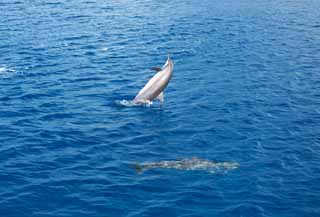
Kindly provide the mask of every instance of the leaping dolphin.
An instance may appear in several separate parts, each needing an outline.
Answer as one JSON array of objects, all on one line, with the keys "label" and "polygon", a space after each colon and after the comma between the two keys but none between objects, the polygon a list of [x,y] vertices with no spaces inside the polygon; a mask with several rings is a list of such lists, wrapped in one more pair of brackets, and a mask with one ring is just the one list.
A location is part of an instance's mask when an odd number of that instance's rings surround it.
[{"label": "leaping dolphin", "polygon": [[164,96],[163,92],[172,77],[174,65],[170,57],[170,55],[169,54],[166,63],[160,68],[154,67],[153,69],[157,71],[157,72],[146,84],[139,92],[135,98],[134,97],[133,103],[138,104],[151,104],[154,99],[158,99],[161,103],[164,101]]}]

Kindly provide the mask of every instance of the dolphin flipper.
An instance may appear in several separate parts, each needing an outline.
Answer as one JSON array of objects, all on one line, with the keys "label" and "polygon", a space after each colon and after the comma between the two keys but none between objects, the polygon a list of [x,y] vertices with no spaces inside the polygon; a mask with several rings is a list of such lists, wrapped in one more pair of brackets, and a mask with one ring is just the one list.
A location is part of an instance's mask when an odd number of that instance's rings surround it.
[{"label": "dolphin flipper", "polygon": [[162,69],[159,67],[152,67],[151,69],[156,71],[157,72],[161,71]]},{"label": "dolphin flipper", "polygon": [[164,101],[164,93],[162,92],[155,98],[158,99],[162,104]]}]

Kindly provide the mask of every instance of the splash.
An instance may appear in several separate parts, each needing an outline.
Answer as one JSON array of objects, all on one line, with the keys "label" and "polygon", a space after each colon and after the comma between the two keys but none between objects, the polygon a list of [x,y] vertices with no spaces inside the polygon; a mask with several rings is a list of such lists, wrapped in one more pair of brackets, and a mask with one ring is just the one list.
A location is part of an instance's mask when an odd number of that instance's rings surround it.
[{"label": "splash", "polygon": [[150,107],[153,104],[152,101],[147,103],[142,104],[140,103],[135,103],[131,100],[117,100],[114,102],[118,105],[126,107],[142,106]]},{"label": "splash", "polygon": [[1,65],[0,68],[0,78],[7,78],[11,76],[15,73],[15,70],[11,69],[4,65]]},{"label": "splash", "polygon": [[131,101],[125,100],[117,100],[114,102],[118,105],[126,107],[131,107],[136,106],[134,102],[133,104],[133,101],[129,100]]},{"label": "splash", "polygon": [[142,173],[147,170],[163,168],[164,169],[189,170],[193,171],[197,170],[204,171],[211,173],[225,173],[231,170],[237,169],[240,166],[239,163],[233,162],[215,162],[203,159],[200,159],[196,157],[192,157],[194,158],[188,158],[180,160],[165,161],[137,164],[136,166],[136,170],[138,173]]}]

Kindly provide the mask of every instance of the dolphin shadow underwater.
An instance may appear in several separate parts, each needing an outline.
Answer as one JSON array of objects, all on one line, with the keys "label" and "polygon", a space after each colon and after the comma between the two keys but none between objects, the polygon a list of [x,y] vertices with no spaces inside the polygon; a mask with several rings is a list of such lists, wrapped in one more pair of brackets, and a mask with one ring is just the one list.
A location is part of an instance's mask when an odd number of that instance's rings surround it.
[{"label": "dolphin shadow underwater", "polygon": [[167,86],[172,77],[173,73],[174,65],[172,60],[171,59],[170,55],[169,54],[165,63],[161,68],[157,67],[152,67],[151,69],[155,70],[157,72],[145,85],[138,93],[133,100],[129,101],[128,100],[124,100],[118,101],[118,104],[128,107],[135,106],[143,105],[150,106],[153,102],[155,99],[159,100],[161,104],[164,102],[164,90]]},{"label": "dolphin shadow underwater", "polygon": [[140,174],[148,170],[157,169],[173,169],[177,170],[196,171],[205,171],[211,173],[225,173],[231,170],[233,170],[239,168],[240,164],[235,162],[215,162],[195,157],[191,157],[193,158],[187,158],[180,160],[173,160],[154,162],[150,162],[139,164],[135,164],[135,169],[138,174]]}]

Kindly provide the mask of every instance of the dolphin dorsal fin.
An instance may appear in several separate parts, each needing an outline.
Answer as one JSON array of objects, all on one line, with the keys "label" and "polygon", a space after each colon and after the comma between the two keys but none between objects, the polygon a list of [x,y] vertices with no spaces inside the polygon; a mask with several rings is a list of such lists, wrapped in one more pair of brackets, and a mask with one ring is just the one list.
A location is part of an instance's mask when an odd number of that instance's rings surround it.
[{"label": "dolphin dorsal fin", "polygon": [[157,72],[161,71],[162,69],[159,67],[152,67],[151,69],[156,71]]}]

